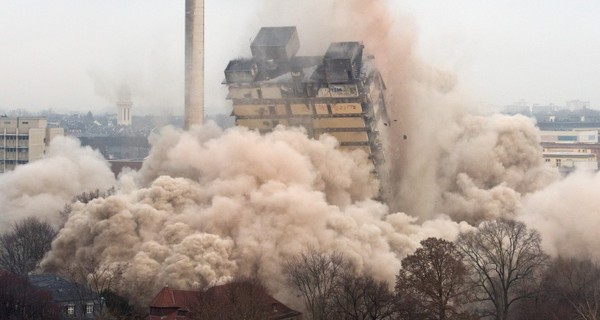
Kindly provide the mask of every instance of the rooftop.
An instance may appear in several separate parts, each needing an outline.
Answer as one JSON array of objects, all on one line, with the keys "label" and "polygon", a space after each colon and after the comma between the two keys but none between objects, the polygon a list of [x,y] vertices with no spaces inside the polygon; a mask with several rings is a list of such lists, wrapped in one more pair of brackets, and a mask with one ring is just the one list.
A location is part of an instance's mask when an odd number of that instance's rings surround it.
[{"label": "rooftop", "polygon": [[360,42],[334,42],[336,43],[331,43],[326,53],[324,58],[325,60],[334,59],[350,59],[354,57],[359,53],[362,46]]},{"label": "rooftop", "polygon": [[286,26],[284,27],[262,27],[254,40],[250,46],[285,46],[290,40],[296,32],[296,26]]},{"label": "rooftop", "polygon": [[50,292],[54,300],[58,302],[72,301],[81,299],[90,300],[95,300],[99,298],[89,289],[77,283],[70,282],[59,276],[47,274],[37,275],[29,275],[30,282],[36,287]]}]

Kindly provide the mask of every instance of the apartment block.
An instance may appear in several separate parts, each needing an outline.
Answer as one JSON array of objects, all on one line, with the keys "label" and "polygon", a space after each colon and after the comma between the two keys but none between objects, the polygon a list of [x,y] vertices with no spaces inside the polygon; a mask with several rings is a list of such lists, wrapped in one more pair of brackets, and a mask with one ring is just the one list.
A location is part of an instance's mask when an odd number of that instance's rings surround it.
[{"label": "apartment block", "polygon": [[29,163],[42,157],[49,142],[55,137],[59,135],[64,135],[64,131],[62,128],[48,127],[47,119],[42,117],[20,117],[14,118],[4,117],[0,117],[0,173],[12,170],[17,166]]}]

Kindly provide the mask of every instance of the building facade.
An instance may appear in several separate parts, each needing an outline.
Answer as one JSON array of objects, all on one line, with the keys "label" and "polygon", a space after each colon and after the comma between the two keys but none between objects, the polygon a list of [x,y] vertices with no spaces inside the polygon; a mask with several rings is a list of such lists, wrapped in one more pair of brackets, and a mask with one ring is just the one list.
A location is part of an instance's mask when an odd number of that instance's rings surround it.
[{"label": "building facade", "polygon": [[6,172],[12,170],[17,166],[34,161],[42,157],[47,146],[53,138],[60,135],[64,135],[64,130],[61,128],[48,127],[47,119],[42,117],[20,117],[14,118],[4,117],[0,117],[0,173]]},{"label": "building facade", "polygon": [[594,171],[598,170],[598,160],[600,156],[599,130],[587,130],[555,131],[541,131],[541,143],[543,150],[543,155],[545,162],[556,168],[563,174],[567,174],[576,170],[587,170]]},{"label": "building facade", "polygon": [[36,287],[50,293],[53,300],[61,310],[63,315],[63,319],[97,319],[102,312],[105,305],[104,300],[97,294],[92,291],[88,288],[77,283],[69,281],[56,275],[44,274],[39,275],[32,274],[28,276],[31,283]]},{"label": "building facade", "polygon": [[251,44],[252,57],[231,60],[224,71],[226,84],[229,90],[227,98],[231,100],[233,105],[232,114],[235,118],[235,124],[264,132],[272,131],[277,126],[299,126],[305,129],[309,137],[316,138],[323,134],[329,134],[339,141],[341,149],[351,150],[360,149],[367,153],[374,163],[377,170],[385,158],[380,140],[388,121],[388,117],[383,97],[385,86],[380,74],[374,66],[373,57],[364,54],[364,45],[360,42],[332,42],[323,56],[297,56],[300,44],[296,27],[262,27]]}]

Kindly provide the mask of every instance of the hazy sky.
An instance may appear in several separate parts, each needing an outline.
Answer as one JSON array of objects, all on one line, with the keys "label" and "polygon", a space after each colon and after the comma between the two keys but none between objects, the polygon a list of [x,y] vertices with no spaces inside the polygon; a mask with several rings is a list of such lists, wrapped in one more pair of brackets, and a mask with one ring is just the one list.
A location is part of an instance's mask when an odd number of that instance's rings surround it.
[{"label": "hazy sky", "polygon": [[[156,112],[167,108],[182,114],[183,90],[184,0],[0,0],[0,110],[20,108],[35,111],[51,108],[58,111],[71,110],[100,112],[114,109],[115,93],[121,85],[128,84],[131,88],[135,108]],[[461,85],[480,103],[486,105],[505,105],[523,99],[531,103],[564,105],[567,100],[577,99],[590,101],[593,107],[600,109],[600,2],[579,0],[563,1],[556,0],[504,1],[482,0],[389,0],[390,11],[397,16],[396,27],[403,27],[403,19],[410,15],[413,21],[405,26],[414,28],[417,34],[419,55],[427,62],[455,73]],[[206,0],[206,63],[207,113],[218,113],[226,110],[225,89],[220,85],[227,60],[249,54],[249,43],[261,25],[277,25],[282,15],[271,12],[263,0]],[[293,25],[302,23],[314,8],[307,8],[286,24]],[[343,0],[329,0],[340,6],[345,5]],[[301,43],[310,40],[303,38],[299,28]],[[301,0],[277,0],[281,3]],[[313,23],[331,23],[326,20]]]}]

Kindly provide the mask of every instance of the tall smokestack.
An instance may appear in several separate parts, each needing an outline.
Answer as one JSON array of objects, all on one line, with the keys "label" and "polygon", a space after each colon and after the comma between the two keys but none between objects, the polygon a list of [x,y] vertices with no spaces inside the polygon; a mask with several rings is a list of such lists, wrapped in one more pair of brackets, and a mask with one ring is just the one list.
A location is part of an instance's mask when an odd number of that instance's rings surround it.
[{"label": "tall smokestack", "polygon": [[204,8],[204,0],[186,0],[185,27],[185,112],[184,127],[187,131],[192,125],[203,123],[204,111]]}]

